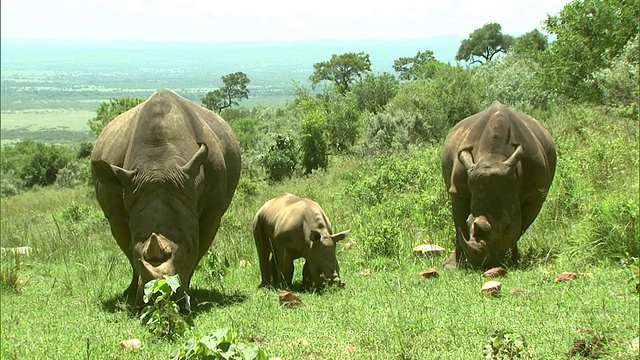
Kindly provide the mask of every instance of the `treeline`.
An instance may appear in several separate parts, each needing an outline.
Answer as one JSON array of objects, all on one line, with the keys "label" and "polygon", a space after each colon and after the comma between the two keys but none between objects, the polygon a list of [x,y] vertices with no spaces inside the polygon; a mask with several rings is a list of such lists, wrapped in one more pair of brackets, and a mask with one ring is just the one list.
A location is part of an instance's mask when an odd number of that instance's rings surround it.
[{"label": "treeline", "polygon": [[[283,107],[258,106],[251,109],[233,108],[202,98],[204,106],[219,110],[232,127],[242,146],[244,185],[262,179],[277,181],[330,167],[330,154],[372,154],[439,142],[456,122],[483,109],[495,100],[543,120],[552,112],[571,104],[586,104],[593,107],[604,106],[617,116],[638,121],[638,109],[640,49],[638,35],[639,1],[607,1],[586,0],[569,2],[560,12],[544,20],[544,30],[556,38],[552,42],[537,29],[516,38],[502,32],[499,24],[488,24],[470,34],[469,38],[462,41],[457,58],[467,62],[467,66],[436,61],[430,49],[398,58],[393,64],[394,73],[372,73],[369,55],[362,52],[335,53],[329,60],[314,64],[308,86],[297,84],[295,98]],[[75,150],[66,150],[62,147],[27,141],[2,150],[2,196],[13,194],[31,186],[57,182],[58,172],[83,158],[73,155]],[[88,122],[96,133],[116,115],[142,100],[126,101],[115,99],[97,109],[97,117]],[[233,80],[215,93],[218,99],[222,90],[233,85]],[[238,82],[245,85],[250,81],[245,75]],[[46,171],[39,168],[45,165],[52,167]]]}]

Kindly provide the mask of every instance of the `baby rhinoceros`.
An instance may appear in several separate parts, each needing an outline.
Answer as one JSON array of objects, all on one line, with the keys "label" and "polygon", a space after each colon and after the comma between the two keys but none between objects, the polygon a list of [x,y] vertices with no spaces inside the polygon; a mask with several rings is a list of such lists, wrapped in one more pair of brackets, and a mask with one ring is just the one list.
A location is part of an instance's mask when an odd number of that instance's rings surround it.
[{"label": "baby rhinoceros", "polygon": [[259,258],[259,262],[262,279],[261,286],[287,287],[291,286],[294,271],[294,260],[302,257],[306,259],[303,269],[303,286],[307,287],[311,285],[318,287],[328,284],[334,284],[344,286],[339,274],[339,267],[336,256],[336,243],[347,236],[349,230],[333,234],[331,224],[321,207],[312,200],[286,193],[265,203],[257,212],[253,221],[253,232]]}]

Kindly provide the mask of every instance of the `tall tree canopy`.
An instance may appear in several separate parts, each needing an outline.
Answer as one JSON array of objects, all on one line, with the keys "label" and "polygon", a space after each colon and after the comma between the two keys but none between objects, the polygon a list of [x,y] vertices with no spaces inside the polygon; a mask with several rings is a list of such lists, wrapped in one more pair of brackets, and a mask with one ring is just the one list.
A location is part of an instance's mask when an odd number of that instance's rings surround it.
[{"label": "tall tree canopy", "polygon": [[492,60],[495,55],[506,52],[514,41],[513,36],[502,34],[501,25],[497,23],[489,23],[480,28],[475,30],[470,34],[468,39],[463,39],[455,58],[457,60],[462,60],[471,62],[471,64],[479,62],[480,63]]},{"label": "tall tree canopy", "polygon": [[556,35],[556,39],[549,46],[550,64],[546,67],[554,70],[547,80],[551,82],[549,86],[559,93],[571,99],[595,101],[599,100],[601,95],[592,79],[593,73],[600,69],[607,67],[622,51],[625,46],[638,32],[638,19],[640,19],[640,7],[637,0],[575,0],[565,5],[558,14],[548,17],[544,23],[546,31]]},{"label": "tall tree canopy", "polygon": [[96,117],[88,120],[88,125],[91,131],[92,131],[97,135],[99,135],[107,124],[119,115],[145,101],[145,99],[136,97],[125,97],[121,98],[115,98],[101,103],[96,111]]},{"label": "tall tree canopy", "polygon": [[250,80],[246,74],[242,72],[236,72],[225,75],[221,77],[223,84],[221,88],[209,92],[201,100],[204,107],[217,112],[221,112],[223,109],[231,107],[233,105],[237,106],[242,98],[248,99],[249,91],[246,86],[250,83]]},{"label": "tall tree canopy", "polygon": [[329,81],[335,84],[340,92],[344,95],[348,92],[353,81],[357,78],[361,78],[363,74],[371,71],[371,63],[369,58],[369,54],[362,52],[357,53],[351,52],[339,55],[333,54],[330,60],[313,64],[314,72],[309,79],[314,86],[322,81]]},{"label": "tall tree canopy", "polygon": [[515,53],[527,55],[532,55],[544,51],[548,46],[548,37],[537,29],[531,31],[526,33],[515,39],[515,41],[509,49]]},{"label": "tall tree canopy", "polygon": [[418,78],[418,73],[420,68],[424,65],[430,61],[435,60],[433,51],[427,50],[423,52],[418,51],[414,57],[402,57],[394,60],[393,67],[394,70],[399,73],[400,80],[414,80]]}]

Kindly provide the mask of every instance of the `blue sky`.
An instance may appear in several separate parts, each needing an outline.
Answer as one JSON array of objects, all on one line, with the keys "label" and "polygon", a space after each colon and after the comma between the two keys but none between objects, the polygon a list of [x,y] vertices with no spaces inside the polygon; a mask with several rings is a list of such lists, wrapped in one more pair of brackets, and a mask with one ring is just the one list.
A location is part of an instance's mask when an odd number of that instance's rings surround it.
[{"label": "blue sky", "polygon": [[395,0],[379,1],[321,0],[308,2],[296,0],[173,0],[109,0],[105,1],[83,0],[1,0],[0,37],[10,39],[40,39],[190,41],[238,42],[328,40],[361,40],[368,39],[383,40],[420,39],[445,35],[468,36],[470,32],[489,22],[500,22],[504,33],[519,35],[535,28],[542,29],[541,22],[550,14],[556,14],[569,1],[563,0],[442,0]]}]

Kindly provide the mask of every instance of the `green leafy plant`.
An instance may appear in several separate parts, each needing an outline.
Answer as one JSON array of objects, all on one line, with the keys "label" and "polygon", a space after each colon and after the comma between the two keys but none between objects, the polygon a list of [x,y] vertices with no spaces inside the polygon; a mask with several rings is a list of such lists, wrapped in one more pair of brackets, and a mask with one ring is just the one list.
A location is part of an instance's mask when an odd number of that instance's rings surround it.
[{"label": "green leafy plant", "polygon": [[268,152],[262,157],[261,162],[267,173],[268,178],[270,182],[278,182],[284,180],[286,177],[291,178],[296,168],[298,152],[298,148],[293,138],[287,135],[278,134],[275,139],[275,144],[271,145]]},{"label": "green leafy plant", "polygon": [[483,349],[483,358],[487,360],[518,359],[527,359],[531,358],[530,354],[526,349],[526,344],[524,336],[508,329],[494,331],[488,342]]},{"label": "green leafy plant", "polygon": [[268,360],[269,358],[264,351],[256,345],[247,345],[239,342],[234,333],[228,329],[217,329],[212,333],[199,339],[192,338],[186,341],[184,345],[172,352],[170,356],[175,360],[200,359],[241,360]]},{"label": "green leafy plant", "polygon": [[216,255],[213,251],[209,251],[206,257],[206,261],[205,262],[207,274],[214,279],[221,280],[229,273],[229,269],[230,265],[228,260],[226,257],[222,258]]},{"label": "green leafy plant", "polygon": [[[148,282],[145,285],[143,301],[147,305],[140,316],[141,321],[146,325],[151,333],[159,337],[168,338],[173,338],[184,334],[193,324],[190,318],[182,315],[180,307],[174,300],[177,291],[181,284],[179,274],[171,276],[166,275],[161,279],[155,279]],[[184,293],[185,306],[187,311],[190,311],[190,298],[188,294]]]}]

